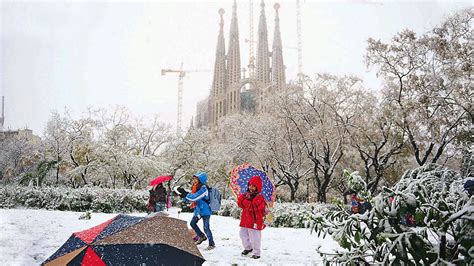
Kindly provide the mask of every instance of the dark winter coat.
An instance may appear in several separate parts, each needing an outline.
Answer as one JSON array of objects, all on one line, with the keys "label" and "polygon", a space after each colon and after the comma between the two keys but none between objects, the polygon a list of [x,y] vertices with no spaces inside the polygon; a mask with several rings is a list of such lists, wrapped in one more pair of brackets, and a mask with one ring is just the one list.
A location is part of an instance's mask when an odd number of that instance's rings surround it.
[{"label": "dark winter coat", "polygon": [[166,203],[167,201],[167,192],[164,186],[162,184],[161,186],[157,186],[155,190],[155,198],[156,202],[161,202]]},{"label": "dark winter coat", "polygon": [[266,203],[264,198],[261,193],[262,187],[262,182],[259,176],[254,176],[249,180],[249,184],[254,184],[257,188],[257,194],[253,195],[248,192],[240,195],[237,201],[238,206],[242,209],[240,224],[241,227],[249,228],[259,230],[263,230],[265,227],[264,220]]},{"label": "dark winter coat", "polygon": [[154,212],[155,211],[155,207],[157,202],[165,203],[166,205],[167,201],[167,192],[164,186],[162,185],[158,185],[154,187],[149,191],[150,193],[148,203],[148,209],[150,212]]}]

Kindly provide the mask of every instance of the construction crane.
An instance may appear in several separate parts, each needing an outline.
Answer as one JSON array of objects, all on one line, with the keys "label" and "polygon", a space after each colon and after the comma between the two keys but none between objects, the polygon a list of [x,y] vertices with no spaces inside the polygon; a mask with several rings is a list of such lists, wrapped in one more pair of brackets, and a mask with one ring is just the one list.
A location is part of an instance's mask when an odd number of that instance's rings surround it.
[{"label": "construction crane", "polygon": [[[284,45],[283,47],[287,49],[297,50],[298,49],[297,47],[289,46]],[[244,39],[244,40],[247,44],[248,42],[250,46],[251,44],[252,43],[258,43],[254,40]]]},{"label": "construction crane", "polygon": [[297,76],[299,81],[302,82],[303,76],[303,72],[302,53],[302,46],[301,17],[300,1],[296,0],[296,11],[297,39],[297,44],[298,64],[298,72]]},{"label": "construction crane", "polygon": [[163,76],[167,74],[165,73],[174,73],[178,74],[178,91],[177,112],[177,134],[181,133],[182,116],[183,88],[183,79],[186,75],[186,73],[197,72],[210,72],[213,70],[207,69],[185,70],[183,70],[183,64],[182,62],[179,70],[169,69],[161,69],[161,75]]},{"label": "construction crane", "polygon": [[[287,49],[297,50],[298,62],[298,70],[297,77],[300,82],[303,78],[304,74],[303,74],[302,51],[302,34],[301,19],[301,15],[300,0],[296,0],[296,9],[297,43],[297,47],[285,46],[283,47]],[[254,73],[255,59],[253,51],[253,46],[255,42],[253,34],[254,25],[253,16],[253,0],[249,0],[249,15],[250,19],[249,24],[249,39],[244,39],[245,43],[249,43],[249,66],[248,64],[249,72],[249,76],[252,77]]]},{"label": "construction crane", "polygon": [[249,63],[248,67],[249,71],[249,77],[252,78],[254,77],[255,69],[255,61],[253,43],[254,43],[253,28],[254,30],[253,21],[253,0],[249,0],[249,36],[250,40],[248,41],[249,43]]},{"label": "construction crane", "polygon": [[5,118],[4,112],[5,102],[5,96],[2,96],[2,116],[0,118],[0,131],[3,131]]}]

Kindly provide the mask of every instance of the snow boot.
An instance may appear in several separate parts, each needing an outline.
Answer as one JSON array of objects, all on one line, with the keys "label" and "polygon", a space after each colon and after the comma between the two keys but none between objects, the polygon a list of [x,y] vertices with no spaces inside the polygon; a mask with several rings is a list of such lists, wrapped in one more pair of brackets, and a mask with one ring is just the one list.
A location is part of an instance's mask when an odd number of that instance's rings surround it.
[{"label": "snow boot", "polygon": [[210,245],[205,249],[207,250],[211,250],[215,248],[215,245]]},{"label": "snow boot", "polygon": [[253,249],[249,249],[251,250],[246,250],[242,251],[241,255],[243,256],[247,256],[249,253],[253,251]]},{"label": "snow boot", "polygon": [[203,237],[199,237],[199,238],[196,242],[195,241],[196,245],[198,245],[207,240],[207,237],[205,236],[201,236]]},{"label": "snow boot", "polygon": [[260,257],[261,256],[254,255],[253,254],[251,258],[254,259],[259,259]]}]

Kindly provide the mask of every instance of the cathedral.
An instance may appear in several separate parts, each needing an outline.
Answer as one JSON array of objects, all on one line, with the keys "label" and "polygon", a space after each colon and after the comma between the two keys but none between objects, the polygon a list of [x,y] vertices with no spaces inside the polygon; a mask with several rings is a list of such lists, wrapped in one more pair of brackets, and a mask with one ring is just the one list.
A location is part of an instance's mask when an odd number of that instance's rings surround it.
[{"label": "cathedral", "polygon": [[225,47],[223,9],[218,12],[220,19],[212,86],[208,97],[197,104],[197,113],[195,122],[195,126],[199,128],[206,127],[212,128],[217,125],[219,119],[227,115],[245,112],[254,112],[259,111],[259,102],[264,98],[266,94],[276,90],[280,90],[286,87],[285,71],[279,22],[279,4],[274,4],[275,16],[275,23],[272,50],[269,50],[268,35],[265,12],[265,4],[262,0],[260,6],[260,13],[258,27],[256,63],[254,57],[250,56],[248,68],[242,68],[240,54],[239,34],[236,2],[234,0],[229,36],[229,41],[227,53]]}]

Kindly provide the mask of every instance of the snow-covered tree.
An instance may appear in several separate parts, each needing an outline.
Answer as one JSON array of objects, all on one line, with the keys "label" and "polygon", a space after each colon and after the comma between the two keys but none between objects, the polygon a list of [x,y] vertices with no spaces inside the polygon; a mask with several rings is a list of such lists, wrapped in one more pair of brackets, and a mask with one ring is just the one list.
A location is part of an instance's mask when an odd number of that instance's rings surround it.
[{"label": "snow-covered tree", "polygon": [[365,180],[368,186],[369,190],[373,193],[377,191],[380,183],[385,175],[387,169],[396,164],[396,157],[401,153],[405,143],[404,133],[399,131],[389,112],[384,108],[383,104],[379,101],[374,93],[360,90],[360,93],[364,95],[359,99],[359,104],[354,107],[354,118],[351,122],[346,124],[351,146],[356,149],[359,157],[363,164]]},{"label": "snow-covered tree", "polygon": [[123,185],[130,188],[141,187],[145,187],[148,179],[165,171],[167,166],[153,154],[161,146],[166,138],[167,126],[159,124],[157,120],[154,120],[149,127],[136,121],[141,121],[133,117],[127,109],[119,106],[111,111],[103,110],[98,111],[99,116],[98,123],[99,127],[97,131],[97,146],[98,166],[96,175],[103,176],[107,176],[113,188],[115,188],[121,180]]},{"label": "snow-covered tree", "polygon": [[[297,127],[294,127],[294,121],[288,118],[288,113],[284,110],[295,110],[296,106],[294,101],[288,101],[287,98],[298,92],[293,90],[288,92],[284,91],[274,94],[267,98],[266,106],[267,114],[259,115],[261,122],[259,127],[257,124],[259,144],[259,149],[265,162],[263,165],[273,177],[277,187],[288,187],[289,191],[289,200],[294,202],[303,183],[309,189],[309,182],[313,169],[313,165],[305,152],[305,147]],[[307,193],[306,197],[310,196]]]},{"label": "snow-covered tree", "polygon": [[69,121],[67,118],[63,117],[57,112],[53,112],[50,118],[47,123],[44,133],[45,140],[44,141],[46,152],[48,155],[48,161],[55,161],[55,169],[56,167],[55,176],[55,183],[58,184],[60,176],[61,168],[65,163],[65,160],[69,146],[68,140],[66,137],[69,126]]},{"label": "snow-covered tree", "polygon": [[0,139],[0,181],[7,183],[15,182],[27,172],[34,171],[40,161],[44,159],[43,149],[41,141],[30,138],[21,134],[17,136],[11,136]]},{"label": "snow-covered tree", "polygon": [[94,110],[89,109],[85,116],[77,119],[74,119],[68,111],[65,115],[68,126],[66,130],[66,134],[64,137],[67,141],[68,146],[67,153],[70,166],[70,170],[68,170],[66,174],[69,178],[72,185],[75,187],[78,180],[84,185],[88,185],[88,177],[91,171],[97,163],[96,147],[93,134],[95,129],[97,128],[97,122],[94,117]]},{"label": "snow-covered tree", "polygon": [[347,135],[346,124],[353,119],[353,115],[352,110],[354,105],[358,103],[360,95],[356,86],[361,81],[357,78],[348,76],[340,77],[325,74],[319,75],[314,80],[307,78],[301,91],[301,87],[296,87],[293,91],[289,90],[290,95],[284,97],[283,100],[291,103],[278,105],[283,116],[291,122],[292,126],[300,137],[304,153],[312,163],[312,178],[316,190],[318,202],[327,202],[327,193],[336,168],[341,161],[347,141]]},{"label": "snow-covered tree", "polygon": [[473,122],[472,113],[472,77],[473,73],[472,60],[473,48],[471,23],[474,12],[470,9],[451,16],[440,26],[418,37],[412,30],[405,30],[395,35],[389,43],[385,43],[379,40],[369,39],[366,58],[368,66],[376,67],[378,74],[383,77],[387,85],[383,92],[385,103],[392,112],[391,116],[400,129],[406,136],[412,154],[417,163],[421,166],[427,163],[443,163],[452,156],[445,151],[458,139],[471,130]]},{"label": "snow-covered tree", "polygon": [[193,174],[199,171],[204,171],[208,173],[209,177],[209,185],[217,185],[222,188],[227,188],[228,175],[232,166],[230,158],[230,153],[226,151],[224,146],[219,142],[214,133],[208,130],[191,128],[184,136],[178,136],[168,143],[161,153],[160,158],[163,162],[166,162],[166,171],[174,176],[174,185],[180,185],[190,182]]}]

